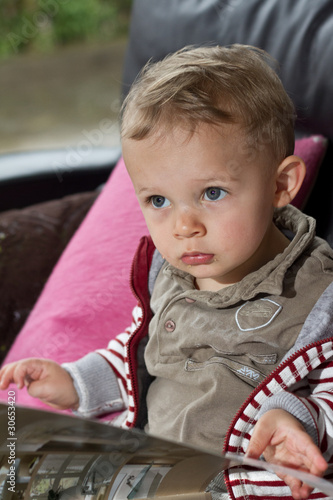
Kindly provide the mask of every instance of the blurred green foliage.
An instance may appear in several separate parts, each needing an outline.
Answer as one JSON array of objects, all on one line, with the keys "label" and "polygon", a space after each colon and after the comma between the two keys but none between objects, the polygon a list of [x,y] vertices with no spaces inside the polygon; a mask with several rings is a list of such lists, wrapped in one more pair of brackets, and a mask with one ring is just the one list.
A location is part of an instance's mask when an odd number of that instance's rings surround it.
[{"label": "blurred green foliage", "polygon": [[108,41],[127,33],[131,9],[132,0],[0,0],[0,57],[6,57],[19,52],[31,50],[46,51],[60,45],[81,41]]}]

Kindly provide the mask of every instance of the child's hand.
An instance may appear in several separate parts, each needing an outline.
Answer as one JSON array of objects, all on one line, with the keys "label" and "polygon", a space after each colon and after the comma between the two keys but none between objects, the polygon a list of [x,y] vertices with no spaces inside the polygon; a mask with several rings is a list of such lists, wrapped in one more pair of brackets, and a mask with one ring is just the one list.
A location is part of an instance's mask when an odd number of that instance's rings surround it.
[{"label": "child's hand", "polygon": [[0,389],[5,390],[10,383],[15,383],[19,389],[26,386],[29,394],[34,397],[38,398],[49,405],[58,409],[68,409],[66,408],[76,409],[79,403],[79,399],[71,377],[66,370],[56,363],[45,359],[29,358],[23,360],[5,365],[0,371]]},{"label": "child's hand", "polygon": [[[263,454],[266,460],[270,462],[300,469],[318,476],[322,476],[328,465],[317,446],[316,446],[299,421],[286,411],[279,409],[275,409],[267,412],[258,420],[253,432],[246,455],[252,458],[258,458]],[[294,499],[303,499],[308,498],[313,488],[303,483],[299,480],[289,475],[278,475],[290,487],[292,495]]]}]

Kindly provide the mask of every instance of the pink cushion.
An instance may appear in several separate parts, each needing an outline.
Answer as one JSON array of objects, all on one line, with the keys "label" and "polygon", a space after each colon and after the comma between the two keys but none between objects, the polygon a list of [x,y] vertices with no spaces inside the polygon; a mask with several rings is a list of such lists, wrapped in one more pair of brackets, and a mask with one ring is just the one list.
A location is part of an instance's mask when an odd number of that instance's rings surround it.
[{"label": "pink cushion", "polygon": [[301,157],[304,161],[306,165],[306,175],[302,186],[292,203],[295,207],[302,209],[305,205],[317,177],[318,172],[327,149],[328,142],[326,138],[320,135],[317,135],[297,140],[295,144],[295,154]]},{"label": "pink cushion", "polygon": [[[105,347],[112,337],[131,324],[131,311],[135,304],[135,300],[129,288],[129,278],[131,262],[141,236],[148,232],[123,161],[119,161],[102,192],[70,242],[51,275],[39,299],[6,358],[5,363],[28,357],[41,357],[48,358],[61,362],[75,360],[98,347]],[[21,404],[47,408],[42,403],[30,397],[25,390],[17,391],[17,402]],[[0,392],[0,399],[7,401],[7,392]]]},{"label": "pink cushion", "polygon": [[[128,286],[131,261],[140,237],[148,232],[123,162],[120,160],[105,187],[63,254],[47,283],[39,299],[6,359],[6,363],[26,357],[45,357],[61,362],[74,360],[97,348],[106,346],[109,340],[131,323],[131,311],[136,302]],[[304,186],[295,201],[296,206],[303,206],[314,181],[326,148],[326,143],[323,137],[317,136],[296,141],[295,152],[307,162],[307,176]],[[17,391],[17,403],[26,405],[46,407],[23,391]],[[0,399],[7,400],[7,393],[2,392]]]}]

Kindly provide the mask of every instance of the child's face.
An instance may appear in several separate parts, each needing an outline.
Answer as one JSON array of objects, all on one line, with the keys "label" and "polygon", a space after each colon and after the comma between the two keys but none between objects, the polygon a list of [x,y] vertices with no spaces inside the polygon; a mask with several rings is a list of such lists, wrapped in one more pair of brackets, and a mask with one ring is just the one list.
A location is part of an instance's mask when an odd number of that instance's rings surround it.
[{"label": "child's face", "polygon": [[281,251],[280,233],[272,222],[274,193],[276,189],[275,174],[267,174],[267,169],[272,169],[266,154],[246,154],[244,134],[238,126],[225,126],[219,129],[202,123],[191,137],[186,130],[179,127],[169,134],[152,136],[139,141],[127,139],[123,141],[124,158],[149,230],[156,247],[170,264],[189,273],[195,277],[196,286],[200,289],[215,290],[239,281],[250,272],[255,271]]}]

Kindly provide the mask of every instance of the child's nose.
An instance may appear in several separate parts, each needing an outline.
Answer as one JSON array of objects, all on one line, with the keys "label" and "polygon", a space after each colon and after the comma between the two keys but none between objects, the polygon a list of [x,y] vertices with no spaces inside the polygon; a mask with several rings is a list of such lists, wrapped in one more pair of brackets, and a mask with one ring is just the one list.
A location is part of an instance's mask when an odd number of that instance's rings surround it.
[{"label": "child's nose", "polygon": [[184,212],[182,213],[178,213],[175,218],[174,229],[173,234],[174,232],[174,237],[179,238],[190,238],[196,236],[202,236],[206,233],[206,229],[203,223],[196,214],[188,212]]}]

